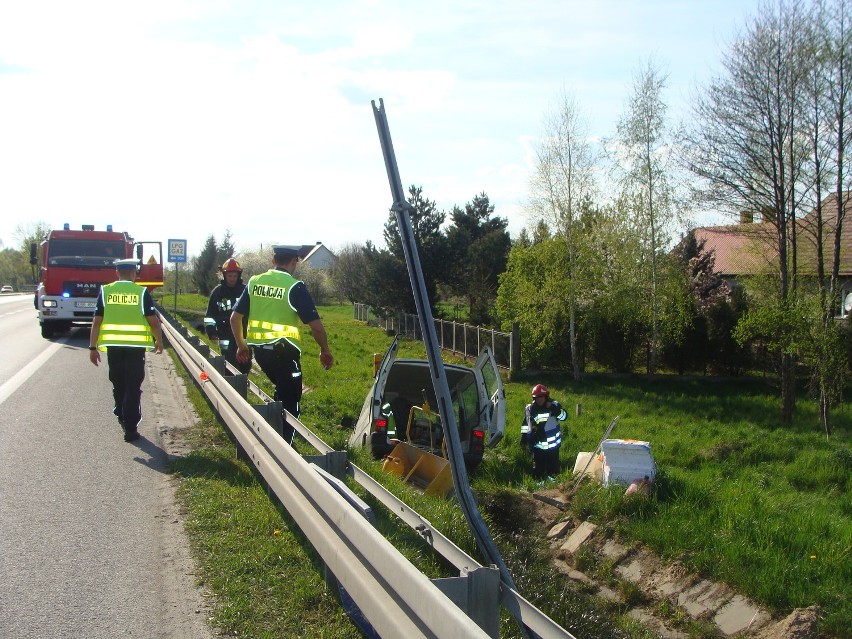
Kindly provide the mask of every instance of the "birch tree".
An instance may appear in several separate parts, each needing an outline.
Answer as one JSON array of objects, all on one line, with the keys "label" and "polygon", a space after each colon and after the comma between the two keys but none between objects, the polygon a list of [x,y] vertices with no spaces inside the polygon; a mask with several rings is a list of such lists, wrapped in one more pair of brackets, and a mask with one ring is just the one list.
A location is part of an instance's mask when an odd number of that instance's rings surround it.
[{"label": "birch tree", "polygon": [[583,204],[588,204],[596,191],[594,173],[597,166],[597,157],[588,141],[587,126],[574,99],[564,94],[557,109],[546,118],[544,136],[536,148],[536,168],[530,182],[530,210],[536,220],[542,221],[555,230],[556,260],[562,261],[565,276],[553,291],[554,298],[549,301],[564,307],[568,317],[568,339],[574,380],[580,379],[581,368],[577,344],[577,315],[580,298],[588,280],[583,274],[582,264],[579,258],[580,245],[583,241],[583,228],[578,222]]},{"label": "birch tree", "polygon": [[677,136],[667,122],[667,106],[663,99],[667,76],[650,60],[635,73],[632,91],[624,114],[618,124],[616,137],[608,144],[614,164],[622,201],[628,202],[634,227],[643,248],[643,263],[646,267],[651,330],[649,341],[648,373],[656,372],[661,336],[661,286],[665,273],[661,267],[660,256],[667,246],[681,216],[681,206],[676,195],[677,191],[676,167],[672,160]]}]

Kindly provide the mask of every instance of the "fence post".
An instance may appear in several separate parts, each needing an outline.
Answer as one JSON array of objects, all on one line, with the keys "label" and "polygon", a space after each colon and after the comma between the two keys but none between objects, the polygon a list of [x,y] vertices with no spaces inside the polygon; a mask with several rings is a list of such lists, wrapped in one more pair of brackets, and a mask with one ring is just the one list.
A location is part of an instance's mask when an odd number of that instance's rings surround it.
[{"label": "fence post", "polygon": [[467,329],[466,331],[467,325],[465,324],[462,325],[463,335],[463,351],[466,356],[467,352]]},{"label": "fence post", "polygon": [[513,321],[510,340],[510,379],[520,371],[520,340],[519,323]]}]

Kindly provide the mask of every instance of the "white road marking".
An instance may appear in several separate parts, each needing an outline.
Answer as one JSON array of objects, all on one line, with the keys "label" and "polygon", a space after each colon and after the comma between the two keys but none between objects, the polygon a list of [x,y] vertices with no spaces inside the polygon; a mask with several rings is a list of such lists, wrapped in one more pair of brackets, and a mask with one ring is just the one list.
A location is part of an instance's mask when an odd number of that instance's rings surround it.
[{"label": "white road marking", "polygon": [[0,387],[0,406],[10,396],[26,381],[48,360],[55,354],[55,352],[67,344],[67,337],[57,342],[53,343],[49,346],[33,360]]}]

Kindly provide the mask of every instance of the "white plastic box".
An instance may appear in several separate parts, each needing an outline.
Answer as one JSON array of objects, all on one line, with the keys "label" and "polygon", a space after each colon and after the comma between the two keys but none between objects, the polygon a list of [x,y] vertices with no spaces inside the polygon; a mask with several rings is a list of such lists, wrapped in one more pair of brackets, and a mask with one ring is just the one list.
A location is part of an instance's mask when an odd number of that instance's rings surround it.
[{"label": "white plastic box", "polygon": [[607,439],[602,443],[601,448],[603,456],[602,475],[602,484],[607,487],[610,483],[616,483],[628,486],[635,481],[647,478],[650,481],[654,481],[656,473],[656,464],[652,455],[650,442],[644,441],[616,439]]}]

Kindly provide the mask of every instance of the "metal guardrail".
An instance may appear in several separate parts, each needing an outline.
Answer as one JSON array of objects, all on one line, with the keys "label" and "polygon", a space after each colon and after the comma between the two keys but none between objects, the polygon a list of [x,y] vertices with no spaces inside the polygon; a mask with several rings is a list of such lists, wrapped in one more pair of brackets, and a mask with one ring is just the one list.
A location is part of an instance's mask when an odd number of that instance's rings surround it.
[{"label": "metal guardrail", "polygon": [[[344,455],[331,461],[419,535],[458,570],[461,578],[430,581],[394,548],[353,504],[357,497],[342,495],[340,484],[332,484],[316,467],[317,458],[304,458],[287,444],[259,411],[270,405],[277,414],[279,405],[243,375],[224,377],[220,371],[229,366],[220,355],[209,358],[210,349],[163,310],[158,308],[166,338],[193,378],[200,381],[201,389],[234,436],[246,459],[250,460],[317,551],[331,572],[381,638],[408,637],[462,638],[467,637],[499,637],[499,611],[495,599],[541,639],[576,639],[514,590],[502,583],[495,589],[489,582],[496,569],[482,566],[359,467],[345,460],[345,454],[335,450],[289,413],[286,421],[325,458]],[[250,404],[238,388],[243,385],[266,403],[260,406]]]}]

